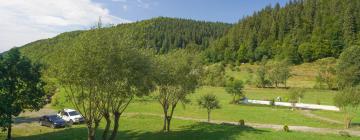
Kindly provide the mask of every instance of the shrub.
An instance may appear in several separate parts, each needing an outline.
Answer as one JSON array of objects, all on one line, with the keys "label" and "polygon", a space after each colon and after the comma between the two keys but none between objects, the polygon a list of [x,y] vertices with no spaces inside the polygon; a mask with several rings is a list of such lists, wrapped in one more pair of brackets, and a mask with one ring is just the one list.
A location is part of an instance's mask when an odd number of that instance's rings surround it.
[{"label": "shrub", "polygon": [[317,99],[316,102],[316,104],[320,105],[321,103],[320,99]]},{"label": "shrub", "polygon": [[289,125],[285,125],[284,124],[283,129],[285,132],[290,132],[290,130],[288,126]]},{"label": "shrub", "polygon": [[270,105],[273,106],[275,106],[275,99],[271,99],[270,101]]},{"label": "shrub", "polygon": [[239,119],[239,125],[241,126],[245,126],[245,122],[242,118],[240,121]]}]

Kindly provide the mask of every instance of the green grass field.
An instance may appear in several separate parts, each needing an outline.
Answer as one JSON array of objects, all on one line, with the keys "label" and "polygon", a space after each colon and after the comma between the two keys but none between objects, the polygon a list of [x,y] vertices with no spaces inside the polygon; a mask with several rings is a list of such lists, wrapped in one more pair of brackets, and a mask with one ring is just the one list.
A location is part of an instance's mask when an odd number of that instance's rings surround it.
[{"label": "green grass field", "polygon": [[[176,120],[172,123],[172,133],[164,133],[160,131],[162,127],[162,119],[159,117],[138,115],[140,116],[125,117],[121,117],[119,139],[270,139],[325,139],[357,139],[355,138],[347,138],[334,135],[324,135],[309,133],[292,132],[288,133],[282,131],[264,130],[249,128],[241,128],[234,126],[215,125],[190,121]],[[223,87],[211,87],[205,86],[200,88],[194,93],[189,96],[191,102],[184,106],[178,105],[175,111],[174,115],[199,119],[203,119],[207,118],[206,110],[198,108],[196,100],[203,94],[210,93],[214,94],[220,99],[221,109],[213,110],[211,118],[214,120],[235,121],[243,119],[247,122],[268,124],[291,125],[295,125],[326,128],[335,128],[339,129],[343,128],[343,124],[336,124],[314,118],[306,117],[301,110],[294,110],[284,107],[280,107],[256,105],[237,105],[228,103],[233,99],[230,95],[226,93]],[[312,64],[304,64],[292,67],[294,76],[289,81],[290,88],[306,88],[305,97],[302,100],[303,103],[318,103],[326,105],[333,105],[333,98],[337,91],[327,90],[313,89],[315,81],[315,74],[316,67]],[[51,130],[53,129],[41,127],[36,124],[27,124],[29,129],[14,128],[14,136],[20,140],[46,140],[50,138],[53,140],[84,139],[87,132],[85,126],[76,126],[72,128]],[[279,96],[283,98],[287,98],[290,89],[283,89],[269,88],[261,89],[247,84],[244,91],[246,96],[250,99],[270,100]],[[150,96],[139,99],[137,99],[127,107],[126,113],[152,113],[162,115],[162,109],[160,104]],[[250,81],[254,79],[254,73],[256,65],[245,64],[241,66],[239,71],[232,71],[227,68],[227,75],[233,76],[238,79]],[[343,121],[343,116],[342,112],[325,111],[310,111],[314,114],[334,120]],[[64,90],[60,90],[54,97],[59,103],[51,108],[58,109],[66,107],[71,107],[71,104],[64,99]],[[355,125],[360,123],[360,116],[356,116],[353,122]],[[360,130],[358,126],[352,129]],[[1,133],[0,138],[4,136]]]},{"label": "green grass field", "polygon": [[[121,128],[118,134],[118,139],[132,139],[155,140],[166,140],[170,139],[181,140],[187,139],[200,140],[218,140],[222,139],[245,140],[261,139],[262,140],[290,140],[288,139],[297,140],[301,140],[305,139],[310,140],[314,139],[319,140],[354,140],[359,138],[353,137],[344,137],[336,135],[324,135],[311,133],[291,132],[276,131],[265,129],[257,129],[245,127],[222,125],[217,125],[187,121],[178,120],[174,119],[172,125],[172,132],[168,133],[161,132],[162,124],[162,119],[159,117],[153,117],[138,115],[136,116],[124,116],[121,120]],[[53,129],[39,126],[36,124],[27,124],[28,127],[32,127],[34,129],[14,129],[15,140],[49,140],[51,137],[51,140],[86,140],[86,135],[87,131],[84,125],[76,125],[71,128],[59,129]],[[4,138],[4,134],[0,134],[0,138]],[[102,130],[99,130],[98,134],[100,135]]]}]

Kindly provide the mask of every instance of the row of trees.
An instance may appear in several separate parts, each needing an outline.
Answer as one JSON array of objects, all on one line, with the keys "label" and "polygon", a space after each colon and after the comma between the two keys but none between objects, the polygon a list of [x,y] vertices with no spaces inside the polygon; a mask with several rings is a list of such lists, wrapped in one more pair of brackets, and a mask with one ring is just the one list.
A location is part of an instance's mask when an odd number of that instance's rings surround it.
[{"label": "row of trees", "polygon": [[79,36],[79,38],[71,47],[63,49],[59,54],[60,59],[51,66],[51,70],[66,91],[67,98],[80,113],[84,116],[88,130],[88,140],[94,140],[96,137],[96,132],[102,119],[105,119],[105,128],[101,138],[104,140],[114,140],[118,132],[120,117],[134,98],[149,95],[151,92],[161,105],[164,113],[164,131],[170,131],[171,120],[178,103],[186,103],[189,101],[186,97],[198,87],[202,73],[202,64],[199,57],[192,52],[184,49],[170,52],[165,55],[156,55],[153,51],[146,49],[139,49],[124,46],[107,41],[110,40],[101,34],[101,28],[96,28]]}]

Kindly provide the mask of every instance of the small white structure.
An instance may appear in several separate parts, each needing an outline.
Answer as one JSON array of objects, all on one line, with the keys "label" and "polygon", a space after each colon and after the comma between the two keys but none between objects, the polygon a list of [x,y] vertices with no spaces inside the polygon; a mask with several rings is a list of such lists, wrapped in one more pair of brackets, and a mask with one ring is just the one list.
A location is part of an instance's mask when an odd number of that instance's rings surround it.
[{"label": "small white structure", "polygon": [[[309,104],[299,103],[295,103],[295,107],[298,108],[310,109],[321,110],[337,111],[341,111],[340,110],[338,107],[334,106],[325,105]],[[256,100],[247,100],[247,103],[256,104],[269,105],[271,104],[270,101]],[[292,107],[292,103],[286,102],[275,102],[274,104],[277,106],[281,106]]]}]

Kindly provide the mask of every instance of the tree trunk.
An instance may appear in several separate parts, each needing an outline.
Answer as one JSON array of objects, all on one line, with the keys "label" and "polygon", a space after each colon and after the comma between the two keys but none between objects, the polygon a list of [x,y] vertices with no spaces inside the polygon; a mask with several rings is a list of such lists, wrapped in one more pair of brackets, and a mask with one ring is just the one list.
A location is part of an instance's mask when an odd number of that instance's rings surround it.
[{"label": "tree trunk", "polygon": [[209,109],[208,111],[208,121],[210,124],[210,113],[211,113]]},{"label": "tree trunk", "polygon": [[106,121],[106,124],[102,137],[103,140],[107,140],[108,136],[108,135],[110,128],[111,122],[110,115],[108,112],[104,114],[104,117]]},{"label": "tree trunk", "polygon": [[91,125],[88,125],[88,140],[95,140],[95,134],[94,130]]},{"label": "tree trunk", "polygon": [[163,131],[165,132],[167,129],[167,125],[168,111],[166,105],[163,105],[164,118]]},{"label": "tree trunk", "polygon": [[176,107],[176,104],[173,104],[171,108],[171,110],[170,114],[167,118],[167,132],[170,132],[170,127],[171,121],[174,111]]},{"label": "tree trunk", "polygon": [[114,125],[112,133],[109,140],[115,140],[117,133],[118,133],[119,123],[120,118],[121,114],[118,112],[114,112]]},{"label": "tree trunk", "polygon": [[8,131],[7,136],[7,140],[11,140],[12,138],[11,134],[12,132],[12,116],[10,113],[8,116],[9,121],[10,119],[9,123],[7,133]]},{"label": "tree trunk", "polygon": [[164,122],[163,127],[163,131],[166,131],[167,125],[167,116],[165,112],[164,117]]},{"label": "tree trunk", "polygon": [[235,104],[236,96],[236,94],[233,95],[233,99],[232,103]]},{"label": "tree trunk", "polygon": [[166,127],[167,132],[170,132],[170,126],[171,120],[171,116],[168,116],[167,119],[167,129]]},{"label": "tree trunk", "polygon": [[7,136],[7,140],[11,140],[12,139],[11,135],[12,131],[12,124],[10,123],[8,127],[7,133],[8,131]]},{"label": "tree trunk", "polygon": [[346,115],[345,118],[345,127],[346,129],[350,128],[351,124],[351,118]]}]

